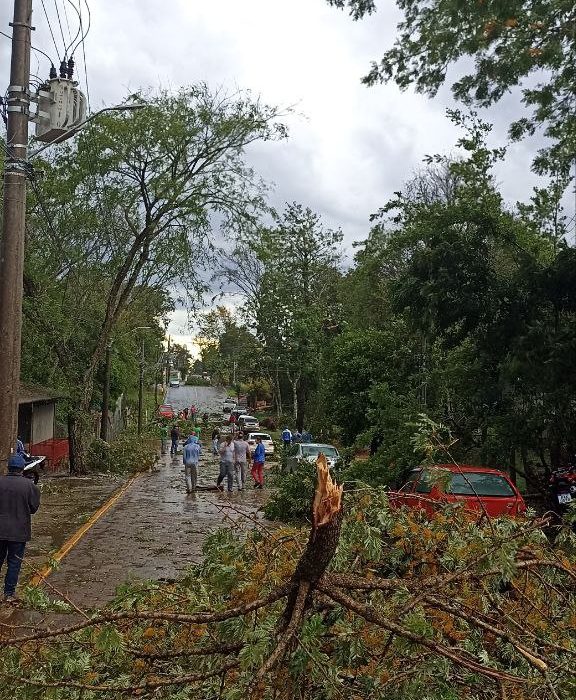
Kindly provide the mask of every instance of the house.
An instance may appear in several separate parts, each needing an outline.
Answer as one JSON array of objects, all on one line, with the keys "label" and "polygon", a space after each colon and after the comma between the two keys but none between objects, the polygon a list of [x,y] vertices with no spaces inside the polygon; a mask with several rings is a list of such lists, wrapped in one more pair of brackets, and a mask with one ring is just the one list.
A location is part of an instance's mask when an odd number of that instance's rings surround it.
[{"label": "house", "polygon": [[56,404],[59,397],[53,392],[39,386],[21,383],[19,396],[18,419],[18,436],[24,444],[28,452],[35,455],[45,455],[47,459],[47,470],[55,471],[62,467],[64,461],[68,456],[68,440],[55,438],[55,424]]}]

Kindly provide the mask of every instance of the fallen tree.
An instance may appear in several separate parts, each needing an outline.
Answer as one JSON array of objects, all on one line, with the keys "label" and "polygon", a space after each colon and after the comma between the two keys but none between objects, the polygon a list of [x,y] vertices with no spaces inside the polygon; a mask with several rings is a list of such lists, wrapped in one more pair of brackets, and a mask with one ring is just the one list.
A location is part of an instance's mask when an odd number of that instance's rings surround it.
[{"label": "fallen tree", "polygon": [[557,700],[575,696],[576,683],[573,671],[576,652],[576,571],[574,566],[575,538],[568,532],[561,533],[552,548],[542,533],[540,520],[473,522],[456,508],[442,511],[429,521],[416,511],[391,510],[384,490],[366,489],[346,495],[345,515],[342,488],[333,483],[324,461],[320,459],[310,532],[291,528],[269,529],[260,522],[246,537],[236,528],[218,531],[206,545],[204,563],[191,568],[183,579],[173,584],[151,583],[127,589],[107,608],[58,629],[5,630],[0,646],[1,697],[23,699],[152,698],[247,698],[269,700],[342,698],[391,700],[395,698]]}]

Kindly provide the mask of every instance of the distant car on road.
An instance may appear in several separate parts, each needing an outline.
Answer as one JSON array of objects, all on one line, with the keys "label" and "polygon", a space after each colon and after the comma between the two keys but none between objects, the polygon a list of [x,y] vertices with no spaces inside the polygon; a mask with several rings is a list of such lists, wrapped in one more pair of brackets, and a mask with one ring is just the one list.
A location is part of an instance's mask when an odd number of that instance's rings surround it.
[{"label": "distant car on road", "polygon": [[158,415],[163,418],[171,419],[174,418],[175,414],[172,404],[163,404],[158,407]]},{"label": "distant car on road", "polygon": [[293,446],[293,450],[287,459],[288,471],[294,471],[298,463],[302,460],[315,464],[319,454],[322,453],[326,458],[329,468],[333,468],[340,456],[337,449],[332,445],[316,443],[297,443]]},{"label": "distant car on road", "polygon": [[463,503],[465,510],[481,513],[485,510],[488,515],[494,517],[505,515],[522,515],[526,510],[526,505],[519,491],[506,474],[500,470],[469,465],[440,464],[427,468],[417,468],[412,470],[407,481],[398,492],[394,492],[389,495],[391,506],[405,506],[422,509],[431,515],[438,509],[436,504]]},{"label": "distant car on road", "polygon": [[256,430],[260,427],[258,419],[252,416],[244,414],[241,414],[237,419],[237,424],[240,429],[245,430],[249,430],[254,429]]},{"label": "distant car on road", "polygon": [[260,437],[265,449],[265,453],[268,457],[274,454],[275,450],[274,442],[269,434],[260,432],[248,432],[246,439],[252,451],[256,444],[256,438]]}]

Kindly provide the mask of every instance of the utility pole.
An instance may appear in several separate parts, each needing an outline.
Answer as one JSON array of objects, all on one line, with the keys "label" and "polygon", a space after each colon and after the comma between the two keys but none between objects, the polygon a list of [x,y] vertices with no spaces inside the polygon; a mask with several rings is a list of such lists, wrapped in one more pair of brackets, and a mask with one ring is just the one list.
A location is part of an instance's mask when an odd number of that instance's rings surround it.
[{"label": "utility pole", "polygon": [[105,372],[103,393],[101,419],[101,425],[100,436],[103,441],[108,441],[109,406],[110,387],[111,367],[111,356],[112,342],[107,343],[105,359]]},{"label": "utility pole", "polygon": [[28,128],[30,98],[29,91],[31,38],[32,0],[14,0],[10,78],[8,91],[6,155],[4,177],[2,237],[0,244],[0,350],[0,450],[0,473],[6,465],[9,455],[14,451],[17,429],[20,370],[22,307],[22,286],[24,255]]}]

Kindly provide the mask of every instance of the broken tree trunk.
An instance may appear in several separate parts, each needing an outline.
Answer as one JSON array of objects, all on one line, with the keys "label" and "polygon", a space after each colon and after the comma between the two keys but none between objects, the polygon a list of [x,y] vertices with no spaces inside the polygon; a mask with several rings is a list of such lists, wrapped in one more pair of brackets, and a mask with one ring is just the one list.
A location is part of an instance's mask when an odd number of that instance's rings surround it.
[{"label": "broken tree trunk", "polygon": [[342,495],[343,487],[333,483],[325,455],[319,454],[317,461],[318,480],[312,507],[312,527],[306,548],[297,565],[290,583],[290,591],[278,635],[276,646],[268,659],[259,670],[254,680],[256,691],[251,697],[258,698],[262,689],[262,682],[266,674],[282,660],[300,626],[305,613],[311,602],[311,597],[317,583],[321,579],[335,554],[339,539],[342,517]]}]

